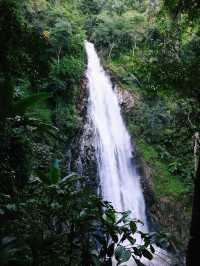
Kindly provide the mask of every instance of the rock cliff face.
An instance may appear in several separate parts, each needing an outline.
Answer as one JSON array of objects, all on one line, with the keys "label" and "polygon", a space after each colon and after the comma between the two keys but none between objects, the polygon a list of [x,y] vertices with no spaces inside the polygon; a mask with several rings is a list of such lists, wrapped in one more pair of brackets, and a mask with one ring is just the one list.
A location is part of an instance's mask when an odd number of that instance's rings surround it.
[{"label": "rock cliff face", "polygon": [[127,113],[134,107],[135,101],[133,94],[132,94],[128,91],[123,89],[118,86],[116,86],[115,89],[118,99],[119,103],[121,106],[122,111],[125,113]]},{"label": "rock cliff face", "polygon": [[81,82],[81,89],[79,98],[77,100],[77,109],[79,117],[79,129],[74,138],[66,154],[68,165],[68,172],[75,172],[84,177],[85,177],[86,183],[96,190],[98,189],[99,185],[99,181],[97,178],[97,165],[95,156],[94,137],[93,130],[91,126],[90,122],[88,118],[87,108],[88,104],[88,96],[87,79],[84,77]]}]

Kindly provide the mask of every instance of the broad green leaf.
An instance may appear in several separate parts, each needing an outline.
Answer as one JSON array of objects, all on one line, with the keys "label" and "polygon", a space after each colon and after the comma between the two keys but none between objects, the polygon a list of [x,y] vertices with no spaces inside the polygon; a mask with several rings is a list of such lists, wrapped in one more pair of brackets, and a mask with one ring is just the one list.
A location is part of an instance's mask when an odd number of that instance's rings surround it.
[{"label": "broad green leaf", "polygon": [[102,217],[104,221],[105,221],[110,224],[114,224],[115,222],[115,211],[114,210],[110,210],[110,209],[104,213]]},{"label": "broad green leaf", "polygon": [[115,256],[116,260],[120,263],[126,262],[130,259],[131,255],[131,252],[128,250],[123,246],[118,246],[115,251]]},{"label": "broad green leaf", "polygon": [[123,253],[124,251],[124,247],[122,246],[118,246],[115,251],[115,257],[117,261],[120,261]]},{"label": "broad green leaf", "polygon": [[135,222],[131,221],[130,224],[130,228],[133,234],[135,234],[136,230],[137,230],[137,226]]}]

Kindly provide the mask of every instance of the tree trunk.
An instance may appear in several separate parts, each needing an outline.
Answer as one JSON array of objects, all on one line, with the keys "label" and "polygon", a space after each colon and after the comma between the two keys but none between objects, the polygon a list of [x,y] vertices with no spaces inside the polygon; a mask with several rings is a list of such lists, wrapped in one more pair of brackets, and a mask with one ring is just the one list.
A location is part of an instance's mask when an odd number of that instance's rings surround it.
[{"label": "tree trunk", "polygon": [[192,218],[190,232],[190,238],[188,246],[186,264],[188,266],[199,266],[200,264],[200,160],[199,160],[196,174],[194,190],[193,203]]}]

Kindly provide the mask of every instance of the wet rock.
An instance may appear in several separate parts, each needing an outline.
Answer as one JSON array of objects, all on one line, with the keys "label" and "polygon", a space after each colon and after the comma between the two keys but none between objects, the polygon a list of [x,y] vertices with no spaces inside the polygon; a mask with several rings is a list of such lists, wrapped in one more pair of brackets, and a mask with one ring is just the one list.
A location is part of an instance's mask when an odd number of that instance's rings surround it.
[{"label": "wet rock", "polygon": [[127,90],[123,89],[118,86],[116,86],[115,89],[118,99],[118,101],[121,106],[122,110],[126,113],[127,113],[134,107],[135,103],[135,99],[132,93]]}]

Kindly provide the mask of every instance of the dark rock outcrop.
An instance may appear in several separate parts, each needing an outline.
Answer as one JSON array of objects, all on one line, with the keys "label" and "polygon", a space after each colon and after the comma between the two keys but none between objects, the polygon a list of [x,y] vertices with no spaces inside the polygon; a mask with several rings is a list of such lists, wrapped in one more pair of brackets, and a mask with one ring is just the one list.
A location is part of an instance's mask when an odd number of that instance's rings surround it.
[{"label": "dark rock outcrop", "polygon": [[79,116],[79,128],[71,144],[66,153],[66,160],[68,164],[68,172],[75,172],[84,177],[85,177],[86,183],[93,188],[97,190],[99,186],[99,181],[97,178],[97,164],[95,154],[94,137],[94,133],[87,113],[88,97],[87,79],[84,77],[81,82],[81,88],[79,97],[77,100],[77,109]]}]

